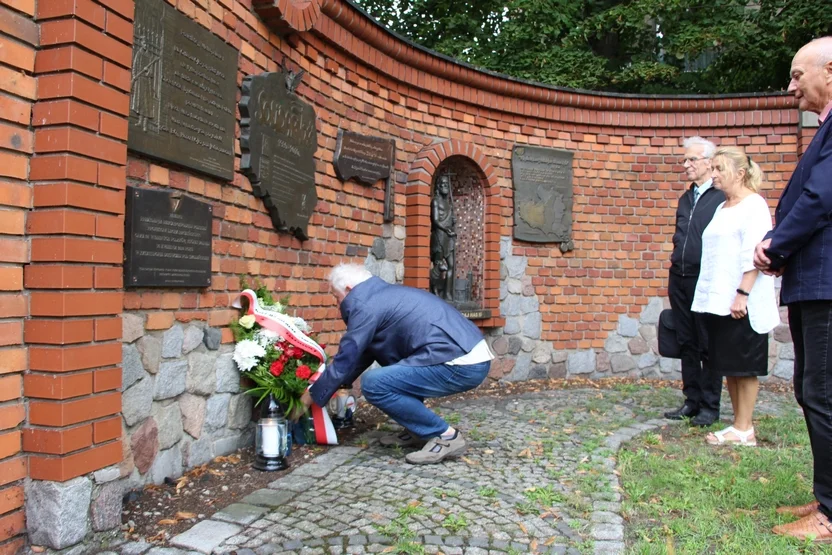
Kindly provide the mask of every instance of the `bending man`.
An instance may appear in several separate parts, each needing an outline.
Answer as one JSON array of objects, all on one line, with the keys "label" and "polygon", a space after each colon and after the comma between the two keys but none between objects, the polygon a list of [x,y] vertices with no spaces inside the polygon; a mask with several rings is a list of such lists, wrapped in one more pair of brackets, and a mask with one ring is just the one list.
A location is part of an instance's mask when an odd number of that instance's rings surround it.
[{"label": "bending man", "polygon": [[[381,445],[407,447],[424,445],[423,449],[406,455],[407,462],[414,464],[432,464],[465,452],[466,443],[461,434],[423,404],[424,399],[446,396],[470,390],[480,385],[488,374],[493,355],[479,329],[449,304],[428,292],[388,283],[370,274],[362,265],[339,265],[330,273],[329,281],[347,329],[339,344],[339,350],[327,369],[301,398],[306,408],[313,402],[324,407],[340,385],[352,382],[362,374],[361,385],[364,398],[405,428],[404,432],[382,438]],[[381,367],[364,372],[376,360]]]}]

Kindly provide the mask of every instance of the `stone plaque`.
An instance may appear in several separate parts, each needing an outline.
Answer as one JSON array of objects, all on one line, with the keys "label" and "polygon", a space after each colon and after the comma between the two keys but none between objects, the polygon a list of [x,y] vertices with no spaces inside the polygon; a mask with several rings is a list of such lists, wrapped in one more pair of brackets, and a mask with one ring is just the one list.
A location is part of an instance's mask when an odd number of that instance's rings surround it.
[{"label": "stone plaque", "polygon": [[243,94],[240,105],[241,119],[241,168],[250,180],[256,196],[262,197],[276,230],[292,233],[303,240],[308,238],[307,230],[308,222],[317,202],[314,155],[317,149],[316,115],[312,106],[299,98],[293,91],[304,74],[284,71],[245,77],[243,84]]},{"label": "stone plaque", "polygon": [[161,0],[136,1],[128,142],[128,149],[148,156],[177,164],[230,181],[234,173],[235,107],[237,90],[236,81],[238,61],[238,52],[215,35]]},{"label": "stone plaque", "polygon": [[519,240],[531,242],[561,242],[561,250],[571,250],[572,212],[573,199],[572,182],[573,152],[537,147],[515,146],[512,155],[512,178],[514,190],[514,237]]},{"label": "stone plaque", "polygon": [[125,287],[208,287],[211,283],[212,229],[212,206],[185,195],[158,190],[128,187],[126,198],[124,283]]},{"label": "stone plaque", "polygon": [[491,310],[487,309],[480,309],[476,310],[460,310],[461,314],[465,317],[470,320],[477,320],[490,318],[492,314]]},{"label": "stone plaque", "polygon": [[388,179],[391,174],[395,149],[395,142],[391,139],[363,135],[339,129],[333,163],[340,179],[346,181],[353,178],[370,186],[380,179]]}]

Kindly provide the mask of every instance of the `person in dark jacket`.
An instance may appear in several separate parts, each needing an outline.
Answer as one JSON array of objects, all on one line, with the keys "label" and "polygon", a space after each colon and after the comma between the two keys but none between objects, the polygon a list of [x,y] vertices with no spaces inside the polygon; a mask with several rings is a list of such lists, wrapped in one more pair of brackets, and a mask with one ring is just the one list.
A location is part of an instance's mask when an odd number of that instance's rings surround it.
[{"label": "person in dark jacket", "polygon": [[[381,438],[381,445],[406,447],[424,445],[423,449],[406,455],[407,462],[414,464],[432,464],[463,453],[467,445],[461,433],[424,405],[424,399],[445,396],[470,390],[481,384],[490,371],[490,361],[494,358],[480,330],[451,305],[429,292],[388,283],[370,274],[362,265],[338,265],[328,278],[347,330],[339,343],[339,350],[321,376],[301,398],[307,408],[313,402],[324,408],[339,386],[355,381],[361,375],[361,387],[364,398],[405,428],[404,432]],[[364,372],[375,361],[381,366]]]},{"label": "person in dark jacket", "polygon": [[702,235],[719,205],[726,200],[724,194],[712,186],[711,173],[711,160],[716,148],[712,142],[699,137],[691,137],[684,141],[685,154],[682,162],[689,186],[678,202],[668,287],[668,292],[680,348],[684,403],[679,409],[665,413],[665,418],[677,420],[689,418],[694,426],[709,426],[718,420],[722,383],[722,377],[713,372],[707,358],[707,336],[702,316],[691,311],[697,280],[699,275],[702,250]]},{"label": "person in dark jacket", "polygon": [[832,382],[832,214],[832,80],[832,37],[823,37],[810,42],[798,51],[792,61],[788,91],[794,94],[800,110],[818,114],[820,125],[781,194],[775,213],[776,226],[755,249],[755,267],[768,274],[781,275],[781,305],[788,305],[788,321],[794,345],[794,389],[796,400],[803,410],[813,455],[813,491],[815,500],[805,505],[780,507],[776,512],[801,518],[796,521],[774,527],[773,532],[805,541],[832,543],[832,392],[829,387]]}]

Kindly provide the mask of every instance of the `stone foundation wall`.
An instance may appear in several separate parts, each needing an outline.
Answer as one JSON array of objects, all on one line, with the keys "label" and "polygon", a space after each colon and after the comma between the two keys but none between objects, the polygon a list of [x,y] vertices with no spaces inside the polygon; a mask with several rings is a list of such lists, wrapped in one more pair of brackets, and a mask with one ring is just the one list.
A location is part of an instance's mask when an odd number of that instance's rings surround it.
[{"label": "stone foundation wall", "polygon": [[[658,356],[657,323],[662,310],[670,307],[667,297],[649,297],[637,319],[624,314],[619,315],[616,329],[608,332],[602,349],[556,350],[550,341],[541,340],[541,328],[544,317],[540,300],[533,285],[533,276],[528,273],[529,259],[525,256],[516,254],[510,238],[503,238],[501,242],[500,289],[501,311],[506,320],[505,327],[490,332],[488,336],[493,350],[499,357],[492,365],[490,378],[517,381],[529,379],[582,377],[593,379],[608,377],[633,377],[681,380],[681,361]],[[793,376],[794,349],[788,327],[785,307],[781,312],[781,324],[770,333],[769,354],[769,376],[761,379],[791,380]]]},{"label": "stone foundation wall", "polygon": [[240,374],[232,359],[233,345],[220,345],[221,332],[200,322],[176,324],[164,331],[146,331],[144,315],[137,313],[124,313],[123,389],[124,461],[121,465],[121,475],[127,477],[131,487],[149,483],[161,484],[166,477],[176,478],[188,469],[203,464],[216,456],[227,454],[241,447],[253,444],[252,398],[240,391]]}]

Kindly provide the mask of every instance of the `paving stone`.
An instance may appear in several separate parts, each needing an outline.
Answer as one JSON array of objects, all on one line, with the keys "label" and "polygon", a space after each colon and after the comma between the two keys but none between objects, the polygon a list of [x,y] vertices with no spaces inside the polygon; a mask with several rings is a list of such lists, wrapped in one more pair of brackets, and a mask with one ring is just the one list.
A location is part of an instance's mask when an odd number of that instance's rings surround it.
[{"label": "paving stone", "polygon": [[247,504],[268,507],[276,507],[282,505],[296,497],[296,493],[289,491],[277,491],[270,489],[260,489],[243,498],[242,502]]},{"label": "paving stone", "polygon": [[209,554],[226,540],[242,531],[241,527],[228,523],[211,520],[206,520],[198,523],[187,531],[172,538],[169,542],[173,545],[195,550],[201,553]]},{"label": "paving stone", "polygon": [[245,503],[235,503],[226,507],[212,516],[213,519],[245,525],[251,524],[260,518],[264,514],[268,512],[268,509]]}]

